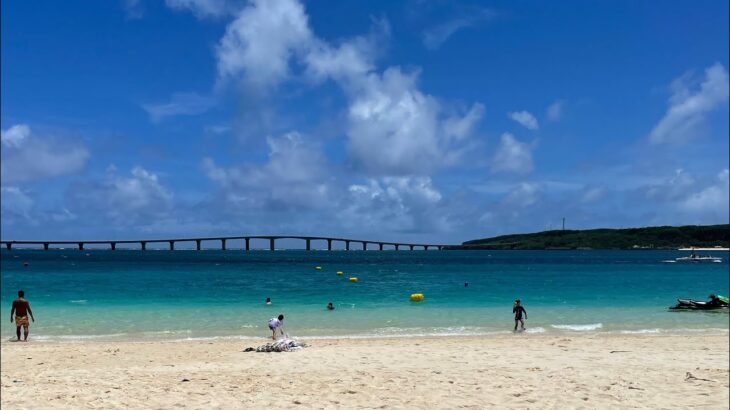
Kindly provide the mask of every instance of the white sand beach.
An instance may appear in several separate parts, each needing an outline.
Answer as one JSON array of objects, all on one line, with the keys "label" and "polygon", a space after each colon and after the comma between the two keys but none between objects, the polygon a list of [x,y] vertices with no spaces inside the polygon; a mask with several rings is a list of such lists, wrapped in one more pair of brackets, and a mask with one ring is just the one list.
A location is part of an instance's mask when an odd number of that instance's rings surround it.
[{"label": "white sand beach", "polygon": [[729,335],[645,335],[579,334],[566,336],[519,334],[505,336],[310,340],[307,349],[289,353],[241,352],[244,348],[265,343],[266,339],[250,340],[61,343],[57,342],[2,343],[2,409],[70,408],[231,408],[683,408],[691,407],[728,408]]}]

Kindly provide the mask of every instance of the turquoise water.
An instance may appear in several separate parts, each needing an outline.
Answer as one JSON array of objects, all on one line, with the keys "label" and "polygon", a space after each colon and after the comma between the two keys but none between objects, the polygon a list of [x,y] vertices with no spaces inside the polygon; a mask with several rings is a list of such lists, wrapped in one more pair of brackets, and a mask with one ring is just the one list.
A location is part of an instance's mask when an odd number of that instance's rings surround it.
[{"label": "turquoise water", "polygon": [[[528,313],[528,331],[539,333],[604,332],[728,331],[730,316],[725,312],[671,312],[666,309],[679,297],[705,299],[710,292],[729,294],[727,252],[720,254],[723,263],[687,264],[661,262],[684,254],[676,251],[412,251],[275,251],[205,250],[201,251],[77,250],[1,250],[0,254],[2,289],[2,336],[6,341],[16,329],[8,320],[10,304],[19,288],[24,289],[36,316],[31,335],[37,340],[126,339],[178,339],[212,337],[259,337],[269,335],[266,320],[283,312],[286,332],[294,336],[358,336],[488,334],[510,331],[514,323],[511,314],[512,300],[521,298]],[[425,293],[425,302],[409,302],[410,293]],[[328,312],[324,306],[331,301],[337,310]],[[272,297],[272,306],[263,304],[266,297]],[[356,276],[360,281],[350,284],[348,277]],[[339,270],[346,272],[342,277],[334,273]]]}]

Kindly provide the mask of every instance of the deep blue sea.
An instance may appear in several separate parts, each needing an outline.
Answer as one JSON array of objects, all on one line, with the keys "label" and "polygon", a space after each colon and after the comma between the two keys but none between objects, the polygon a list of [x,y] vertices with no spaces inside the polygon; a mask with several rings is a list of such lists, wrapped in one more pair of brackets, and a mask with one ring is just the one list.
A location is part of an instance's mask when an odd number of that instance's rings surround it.
[{"label": "deep blue sea", "polygon": [[[8,319],[10,305],[18,289],[24,289],[37,319],[31,326],[31,339],[40,340],[238,338],[268,336],[267,319],[283,313],[286,333],[297,337],[493,334],[511,331],[514,324],[511,310],[514,299],[521,298],[528,313],[528,333],[610,332],[615,333],[728,332],[730,316],[727,312],[674,312],[667,309],[679,297],[705,299],[709,293],[729,294],[728,252],[720,252],[723,263],[689,264],[663,262],[687,253],[676,251],[280,251],[203,250],[198,251],[54,249],[50,251],[17,249],[0,251],[2,336],[5,341],[15,333],[15,326]],[[424,302],[410,302],[411,293],[424,293]],[[327,302],[334,302],[335,311],[326,311]],[[267,296],[274,300],[271,306],[263,304]]]}]

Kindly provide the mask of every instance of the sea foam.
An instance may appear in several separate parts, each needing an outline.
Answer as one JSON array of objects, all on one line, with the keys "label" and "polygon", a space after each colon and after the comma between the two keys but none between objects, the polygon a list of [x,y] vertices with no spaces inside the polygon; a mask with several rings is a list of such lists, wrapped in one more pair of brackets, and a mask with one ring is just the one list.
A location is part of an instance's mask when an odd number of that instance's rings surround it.
[{"label": "sea foam", "polygon": [[550,326],[556,329],[576,331],[590,331],[600,329],[603,327],[602,323],[597,323],[593,324],[575,325],[570,324],[566,325],[552,325]]}]

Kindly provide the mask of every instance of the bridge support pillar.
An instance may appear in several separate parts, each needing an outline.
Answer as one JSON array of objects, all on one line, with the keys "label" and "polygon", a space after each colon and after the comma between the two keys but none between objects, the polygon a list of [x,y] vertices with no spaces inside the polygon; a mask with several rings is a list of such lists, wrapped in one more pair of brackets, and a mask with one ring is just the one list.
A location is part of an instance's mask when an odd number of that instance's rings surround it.
[{"label": "bridge support pillar", "polygon": [[84,249],[84,244],[85,243],[82,242],[78,243],[78,247],[80,251],[83,251]]},{"label": "bridge support pillar", "polygon": [[437,246],[438,251],[439,250],[442,250],[442,246]]},{"label": "bridge support pillar", "polygon": [[[49,248],[49,243],[44,243],[43,245],[43,249],[47,251]],[[9,243],[8,245],[10,245]]]},{"label": "bridge support pillar", "polygon": [[409,245],[411,251],[414,250],[414,245]]},{"label": "bridge support pillar", "polygon": [[194,241],[196,242],[196,250],[199,251],[201,250],[201,240],[197,239],[199,240]]},{"label": "bridge support pillar", "polygon": [[9,241],[7,244],[6,242],[6,247],[8,251],[12,249],[12,245]]},{"label": "bridge support pillar", "polygon": [[332,250],[332,239],[327,239],[327,250],[330,251]]},{"label": "bridge support pillar", "polygon": [[383,249],[383,243],[378,243],[379,247],[379,250],[382,251]]},{"label": "bridge support pillar", "polygon": [[172,251],[174,250],[174,246],[175,242],[173,241],[169,241],[169,250]]},{"label": "bridge support pillar", "polygon": [[116,250],[116,244],[117,246],[116,242],[111,242],[110,245],[110,247],[112,251]]},{"label": "bridge support pillar", "polygon": [[399,249],[399,245],[397,244],[395,244],[395,250],[398,251]]},{"label": "bridge support pillar", "polygon": [[146,242],[142,241],[141,243],[140,241],[141,246],[141,250],[144,250],[142,251],[146,250]]},{"label": "bridge support pillar", "polygon": [[226,250],[226,239],[221,239],[221,244],[222,250]]},{"label": "bridge support pillar", "polygon": [[270,238],[270,251],[274,251],[275,249],[275,240],[274,238]]},{"label": "bridge support pillar", "polygon": [[244,238],[245,240],[245,250],[248,251],[250,250],[250,238]]},{"label": "bridge support pillar", "polygon": [[367,250],[367,242],[362,242],[362,250],[365,251]]},{"label": "bridge support pillar", "polygon": [[427,251],[429,247],[428,245],[424,245],[424,250]]},{"label": "bridge support pillar", "polygon": [[346,249],[348,252],[350,249],[350,241],[345,241]]},{"label": "bridge support pillar", "polygon": [[305,240],[306,244],[306,250],[309,251],[311,250],[311,240],[309,239],[307,239]]}]

